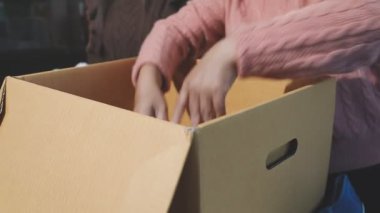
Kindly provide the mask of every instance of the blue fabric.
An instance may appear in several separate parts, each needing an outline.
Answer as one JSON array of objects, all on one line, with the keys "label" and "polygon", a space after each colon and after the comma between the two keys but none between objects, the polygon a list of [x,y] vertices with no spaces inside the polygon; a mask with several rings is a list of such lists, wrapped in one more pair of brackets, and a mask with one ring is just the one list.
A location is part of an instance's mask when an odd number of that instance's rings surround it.
[{"label": "blue fabric", "polygon": [[346,175],[342,178],[343,182],[342,187],[340,190],[340,194],[338,198],[332,205],[325,208],[319,211],[319,213],[364,213],[364,206],[363,204],[357,195],[347,176]]}]

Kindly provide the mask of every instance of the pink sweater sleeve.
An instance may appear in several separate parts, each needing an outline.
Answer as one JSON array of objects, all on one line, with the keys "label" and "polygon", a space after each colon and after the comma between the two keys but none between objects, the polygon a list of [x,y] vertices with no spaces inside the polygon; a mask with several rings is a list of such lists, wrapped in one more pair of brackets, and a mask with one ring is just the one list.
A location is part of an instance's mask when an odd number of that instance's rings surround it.
[{"label": "pink sweater sleeve", "polygon": [[224,0],[191,0],[177,13],[164,20],[158,21],[155,25],[145,41],[141,49],[132,73],[132,79],[134,84],[136,83],[141,66],[149,63],[157,66],[168,82],[170,82],[175,71],[185,59],[191,58],[195,59],[201,55],[225,35],[224,16]]},{"label": "pink sweater sleeve", "polygon": [[240,76],[254,75],[278,78],[313,77],[328,74],[335,74],[352,71],[361,67],[371,66],[378,61],[380,52],[380,0],[329,0],[306,7],[289,13],[283,16],[274,18],[268,22],[252,26],[245,26],[230,37],[237,42],[237,65]]}]

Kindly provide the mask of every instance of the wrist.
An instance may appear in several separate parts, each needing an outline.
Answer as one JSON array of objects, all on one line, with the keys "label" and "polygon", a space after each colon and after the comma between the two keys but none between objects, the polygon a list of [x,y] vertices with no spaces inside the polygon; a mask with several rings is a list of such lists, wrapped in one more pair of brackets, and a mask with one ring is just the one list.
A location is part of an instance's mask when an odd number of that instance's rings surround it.
[{"label": "wrist", "polygon": [[233,39],[225,38],[220,43],[220,48],[218,51],[222,54],[221,58],[222,56],[223,61],[225,61],[227,66],[230,67],[235,67],[236,61],[236,56],[235,52],[236,48],[236,43]]},{"label": "wrist", "polygon": [[155,65],[149,64],[147,64],[142,66],[139,72],[139,76],[137,80],[137,86],[141,85],[143,81],[144,82],[143,84],[149,84],[152,86],[156,86],[160,88],[160,89],[163,88],[164,78],[160,71],[159,70]]}]

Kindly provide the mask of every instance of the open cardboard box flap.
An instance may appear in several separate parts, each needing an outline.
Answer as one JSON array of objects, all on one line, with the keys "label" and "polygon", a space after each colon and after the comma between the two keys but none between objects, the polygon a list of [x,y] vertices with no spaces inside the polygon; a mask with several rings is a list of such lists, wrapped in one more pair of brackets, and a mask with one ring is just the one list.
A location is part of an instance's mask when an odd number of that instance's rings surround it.
[{"label": "open cardboard box flap", "polygon": [[[1,92],[4,96],[0,129],[0,212],[222,212],[306,212],[316,207],[323,195],[328,166],[334,106],[335,82],[330,80],[283,95],[283,90],[289,81],[273,81],[260,79],[240,80],[234,85],[227,99],[228,115],[193,128],[143,116],[132,112],[134,89],[130,82],[130,70],[135,60],[129,59],[89,66],[41,73],[14,78],[9,76],[4,83]],[[296,149],[290,158],[271,169],[267,163],[276,162],[277,157],[271,157],[274,149],[281,155],[289,149],[277,149],[296,141]],[[172,112],[176,97],[175,90],[168,92],[169,112]],[[188,123],[188,117],[183,123]]]},{"label": "open cardboard box flap", "polygon": [[[6,113],[0,129],[0,178],[0,207],[2,212],[19,212],[13,208],[30,209],[34,212],[60,212],[57,207],[65,205],[61,212],[144,212],[165,212],[170,203],[190,145],[191,135],[187,134],[186,128],[144,117],[116,108],[82,99],[59,92],[53,92],[20,80],[8,78],[6,85],[7,90],[6,99]],[[85,209],[89,205],[94,205],[95,209]]]}]

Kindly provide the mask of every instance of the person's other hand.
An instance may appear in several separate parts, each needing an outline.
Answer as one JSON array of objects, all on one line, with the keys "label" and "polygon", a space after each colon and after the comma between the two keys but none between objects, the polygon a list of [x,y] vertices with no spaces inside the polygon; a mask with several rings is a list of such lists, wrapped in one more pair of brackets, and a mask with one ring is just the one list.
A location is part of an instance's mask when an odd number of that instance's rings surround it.
[{"label": "person's other hand", "polygon": [[156,66],[147,64],[142,67],[140,71],[136,86],[135,99],[134,111],[142,114],[159,118],[159,119],[168,120],[167,109],[167,105],[164,96],[164,92],[162,91],[163,77],[162,75]]},{"label": "person's other hand", "polygon": [[193,68],[186,78],[182,86],[177,104],[174,111],[173,122],[179,123],[186,108],[188,109],[193,126],[226,114],[225,104],[225,98],[230,88],[237,76],[234,58],[234,43],[226,39],[221,41],[208,51],[201,61]]}]

